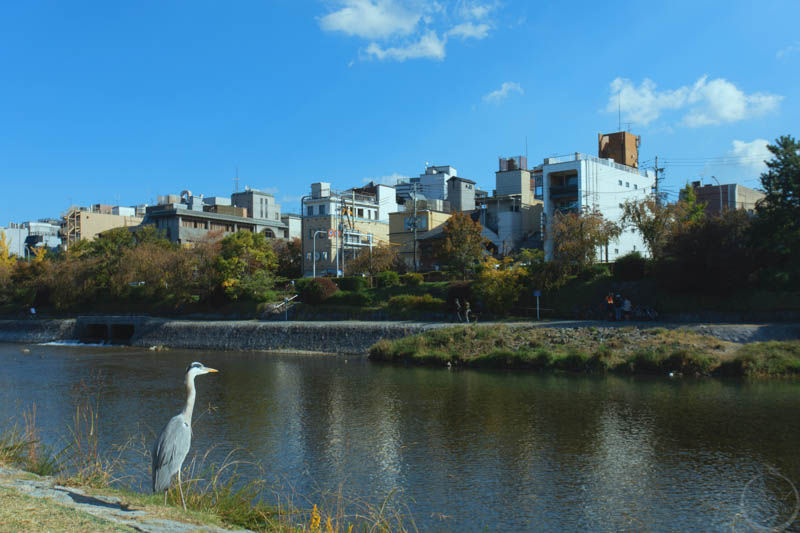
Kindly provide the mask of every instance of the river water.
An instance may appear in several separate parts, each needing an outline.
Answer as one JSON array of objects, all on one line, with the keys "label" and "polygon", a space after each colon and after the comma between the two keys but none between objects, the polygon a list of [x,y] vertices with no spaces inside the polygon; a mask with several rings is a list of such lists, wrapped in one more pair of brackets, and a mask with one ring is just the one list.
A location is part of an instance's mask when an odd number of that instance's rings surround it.
[{"label": "river water", "polygon": [[[42,440],[57,450],[66,440],[78,394],[98,395],[102,450],[112,453],[115,444],[139,441],[149,446],[166,421],[183,407],[183,371],[195,359],[221,372],[199,377],[192,452],[219,462],[233,449],[235,457],[257,460],[264,468],[267,500],[290,493],[296,503],[309,505],[338,493],[359,505],[378,505],[386,501],[424,531],[747,531],[755,525],[773,525],[791,516],[796,502],[793,484],[800,482],[800,384],[786,381],[752,382],[733,380],[565,376],[402,367],[375,364],[361,358],[177,350],[153,352],[136,348],[0,344],[0,428],[9,424],[34,405]],[[131,443],[125,454],[125,482],[144,491],[149,483],[147,459]]]}]

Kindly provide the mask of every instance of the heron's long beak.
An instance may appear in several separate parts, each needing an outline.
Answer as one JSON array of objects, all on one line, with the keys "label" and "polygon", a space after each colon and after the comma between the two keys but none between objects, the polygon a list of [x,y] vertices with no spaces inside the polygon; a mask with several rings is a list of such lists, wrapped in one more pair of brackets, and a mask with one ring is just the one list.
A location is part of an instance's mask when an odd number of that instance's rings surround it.
[{"label": "heron's long beak", "polygon": [[217,369],[206,367],[206,371],[210,373],[217,373],[218,371]]}]

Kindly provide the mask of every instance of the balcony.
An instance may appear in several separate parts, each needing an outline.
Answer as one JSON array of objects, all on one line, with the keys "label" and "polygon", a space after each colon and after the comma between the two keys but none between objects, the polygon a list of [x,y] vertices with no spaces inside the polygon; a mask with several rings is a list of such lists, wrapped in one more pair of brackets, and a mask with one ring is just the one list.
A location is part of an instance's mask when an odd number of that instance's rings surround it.
[{"label": "balcony", "polygon": [[558,186],[554,186],[549,188],[550,194],[550,198],[554,200],[563,198],[574,197],[578,195],[578,188],[577,184],[570,184],[572,185]]}]

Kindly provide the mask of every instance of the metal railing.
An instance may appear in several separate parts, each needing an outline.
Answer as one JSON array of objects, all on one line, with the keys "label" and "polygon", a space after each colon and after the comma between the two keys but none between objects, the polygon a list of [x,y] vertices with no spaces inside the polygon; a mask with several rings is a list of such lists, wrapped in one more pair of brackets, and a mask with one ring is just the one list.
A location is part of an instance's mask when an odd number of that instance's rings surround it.
[{"label": "metal railing", "polygon": [[593,161],[620,170],[637,174],[644,177],[647,177],[647,171],[620,164],[612,160],[604,159],[590,155],[578,152],[566,156],[562,156],[546,158],[549,164],[556,164],[584,160]]}]

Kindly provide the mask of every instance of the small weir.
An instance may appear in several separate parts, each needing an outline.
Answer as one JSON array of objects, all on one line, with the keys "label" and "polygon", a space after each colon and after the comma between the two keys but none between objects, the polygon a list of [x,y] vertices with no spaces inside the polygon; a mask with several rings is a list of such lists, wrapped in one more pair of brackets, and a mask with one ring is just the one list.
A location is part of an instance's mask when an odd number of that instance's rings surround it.
[{"label": "small weir", "polygon": [[129,317],[79,317],[77,327],[77,337],[81,342],[95,344],[103,343],[114,344],[131,344],[132,339],[137,329],[137,323],[140,319]]}]

